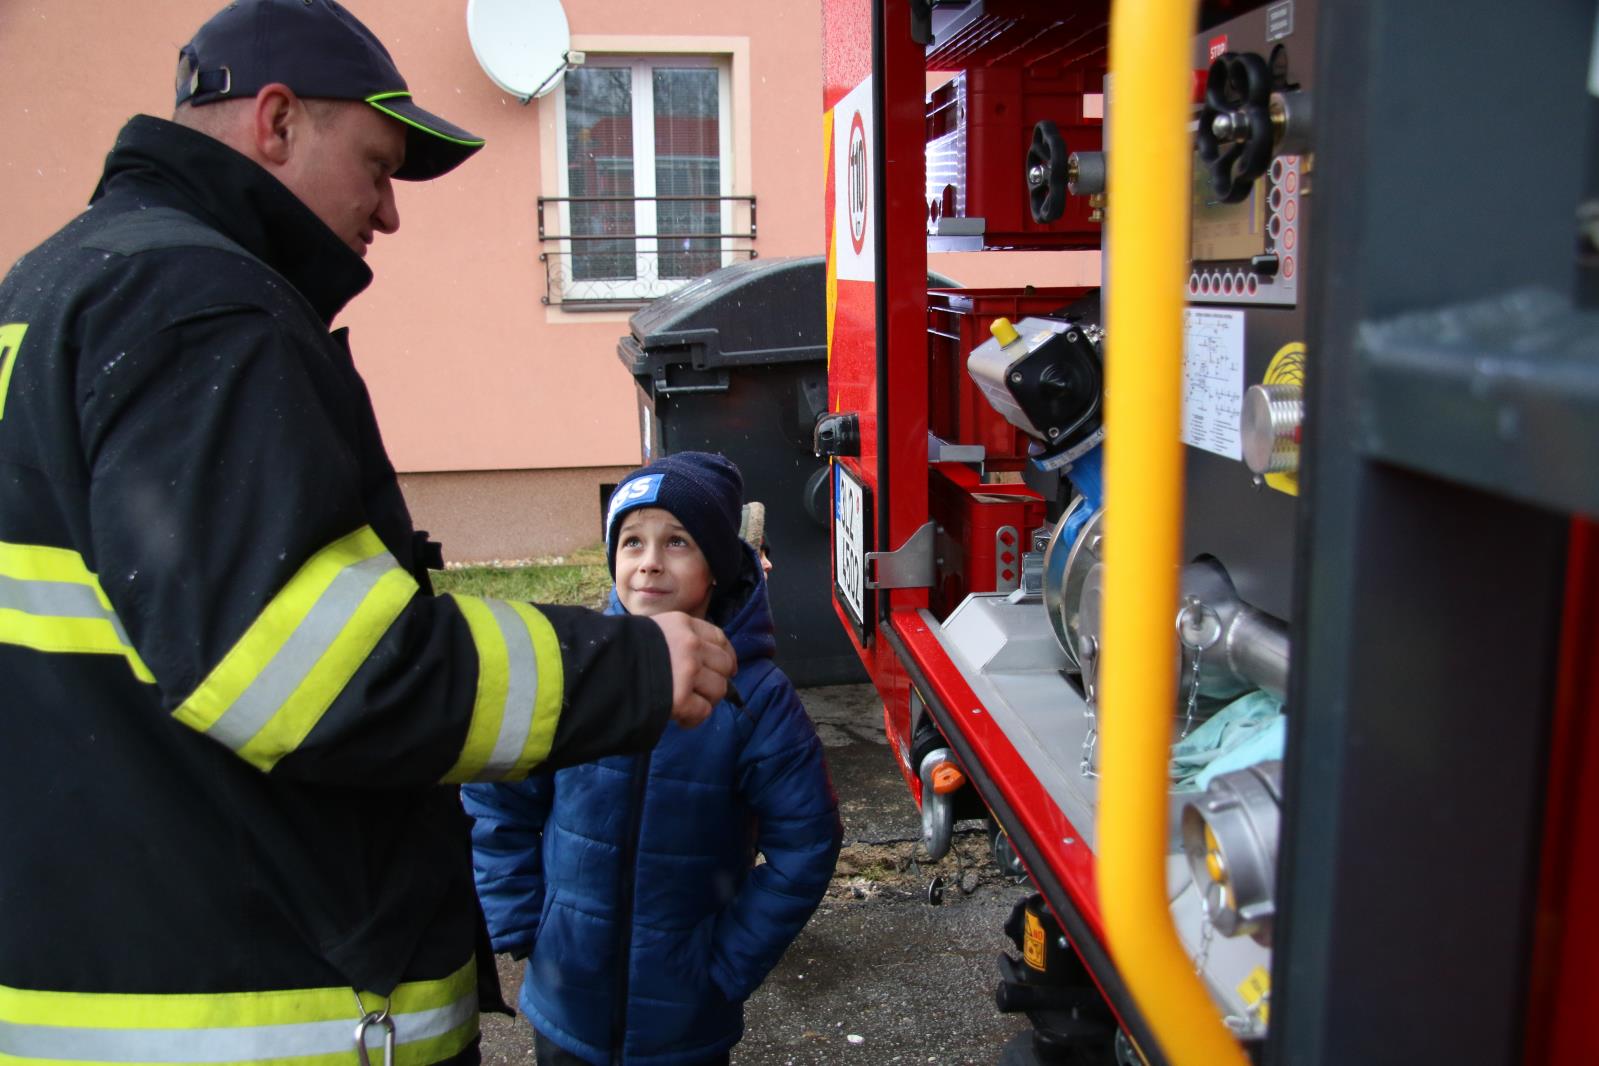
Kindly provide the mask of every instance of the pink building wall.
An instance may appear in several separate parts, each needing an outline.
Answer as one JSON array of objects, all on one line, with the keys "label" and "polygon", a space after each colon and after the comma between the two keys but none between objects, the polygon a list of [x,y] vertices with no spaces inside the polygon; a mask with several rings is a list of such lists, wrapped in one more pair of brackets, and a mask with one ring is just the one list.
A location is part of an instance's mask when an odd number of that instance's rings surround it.
[{"label": "pink building wall", "polygon": [[[387,44],[420,102],[487,138],[488,146],[463,168],[439,181],[401,187],[399,233],[379,240],[368,258],[377,280],[342,316],[419,525],[431,529],[454,559],[518,558],[563,552],[598,539],[598,486],[639,460],[636,389],[614,353],[627,313],[573,313],[546,307],[536,216],[537,197],[560,192],[554,166],[555,94],[526,106],[500,91],[477,66],[465,29],[466,0],[345,0]],[[218,6],[218,0],[0,0],[0,87],[7,149],[0,164],[0,263],[6,266],[82,208],[117,130],[133,112],[170,115],[176,50]],[[725,55],[732,71],[733,191],[758,197],[760,257],[820,253],[823,238],[819,4],[764,0],[732,5],[710,0],[663,5],[629,0],[566,0],[574,46],[591,52],[705,51]],[[933,257],[933,267],[968,284],[1058,284],[1094,274],[1091,265],[1046,257]]]}]

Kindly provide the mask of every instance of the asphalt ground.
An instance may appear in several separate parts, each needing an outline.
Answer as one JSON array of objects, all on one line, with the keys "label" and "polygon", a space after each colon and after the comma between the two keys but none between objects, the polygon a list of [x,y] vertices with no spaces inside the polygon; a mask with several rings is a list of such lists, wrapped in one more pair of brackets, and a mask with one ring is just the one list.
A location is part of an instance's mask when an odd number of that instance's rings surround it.
[{"label": "asphalt ground", "polygon": [[[746,1036],[731,1054],[734,1066],[868,1066],[917,1063],[950,1066],[994,1066],[1006,1040],[1027,1028],[1025,1018],[998,1014],[994,1004],[998,953],[1013,948],[1001,929],[1017,900],[1028,894],[1029,887],[999,873],[989,858],[987,837],[980,823],[961,823],[952,852],[937,863],[928,862],[920,846],[920,817],[884,737],[881,704],[870,685],[811,688],[801,693],[825,746],[844,824],[844,847],[829,893],[799,937],[746,1006]],[[524,1019],[493,1016],[483,1022],[483,1062],[489,1066],[533,1063],[532,1033]],[[497,961],[507,1003],[516,1003],[523,964],[501,955]],[[927,888],[936,876],[944,882],[940,905],[929,905]]]}]

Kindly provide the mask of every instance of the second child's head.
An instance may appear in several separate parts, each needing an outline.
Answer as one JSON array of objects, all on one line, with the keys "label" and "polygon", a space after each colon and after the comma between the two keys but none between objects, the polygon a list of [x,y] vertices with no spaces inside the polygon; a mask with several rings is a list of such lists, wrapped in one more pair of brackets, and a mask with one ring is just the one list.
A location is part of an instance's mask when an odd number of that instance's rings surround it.
[{"label": "second child's head", "polygon": [[737,584],[743,553],[738,534],[742,501],[742,479],[736,466],[721,455],[702,452],[685,452],[665,457],[628,475],[613,492],[607,515],[607,557],[619,599],[628,613],[646,617],[677,610],[705,619],[717,587],[732,588]]}]

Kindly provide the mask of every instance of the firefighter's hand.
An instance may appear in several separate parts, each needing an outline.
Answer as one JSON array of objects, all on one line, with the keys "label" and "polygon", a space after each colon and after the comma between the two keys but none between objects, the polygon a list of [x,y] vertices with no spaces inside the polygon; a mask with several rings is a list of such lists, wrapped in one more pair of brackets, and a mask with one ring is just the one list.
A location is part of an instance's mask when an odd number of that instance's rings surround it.
[{"label": "firefighter's hand", "polygon": [[727,637],[719,627],[680,612],[672,612],[653,617],[667,640],[673,676],[672,718],[680,727],[691,728],[700,724],[727,692],[730,678],[736,669],[736,658]]}]

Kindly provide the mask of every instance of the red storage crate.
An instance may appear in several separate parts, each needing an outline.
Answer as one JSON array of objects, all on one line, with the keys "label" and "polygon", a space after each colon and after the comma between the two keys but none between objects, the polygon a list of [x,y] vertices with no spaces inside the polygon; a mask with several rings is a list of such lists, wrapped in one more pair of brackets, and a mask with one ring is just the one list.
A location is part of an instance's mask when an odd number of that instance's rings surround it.
[{"label": "red storage crate", "polygon": [[936,616],[944,618],[971,592],[1013,591],[1021,582],[1021,555],[1028,549],[1030,531],[1046,522],[1046,502],[1023,484],[983,484],[973,470],[957,464],[942,464],[930,470],[929,503],[932,519],[939,528],[936,579],[929,606]]}]

